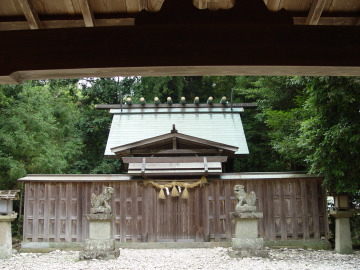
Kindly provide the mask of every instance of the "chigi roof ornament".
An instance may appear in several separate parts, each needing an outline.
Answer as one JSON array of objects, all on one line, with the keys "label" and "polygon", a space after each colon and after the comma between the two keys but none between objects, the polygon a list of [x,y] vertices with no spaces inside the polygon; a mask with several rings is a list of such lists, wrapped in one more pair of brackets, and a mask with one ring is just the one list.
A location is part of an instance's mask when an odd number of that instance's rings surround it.
[{"label": "chigi roof ornament", "polygon": [[173,129],[172,127],[171,133],[178,133],[177,129],[175,128],[175,124],[173,124]]}]

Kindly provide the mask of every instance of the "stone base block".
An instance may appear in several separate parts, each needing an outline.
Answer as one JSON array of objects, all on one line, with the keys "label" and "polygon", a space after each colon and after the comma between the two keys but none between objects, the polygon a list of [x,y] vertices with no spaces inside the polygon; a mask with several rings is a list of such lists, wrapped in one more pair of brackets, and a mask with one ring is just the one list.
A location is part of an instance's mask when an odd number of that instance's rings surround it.
[{"label": "stone base block", "polygon": [[232,245],[234,250],[247,249],[252,249],[257,250],[264,249],[264,240],[261,238],[247,238],[243,239],[233,238],[232,241]]},{"label": "stone base block", "polygon": [[243,238],[241,239],[235,238],[232,239],[232,244],[233,250],[230,255],[230,256],[239,257],[266,257],[270,256],[268,251],[264,249],[264,240],[261,238]]},{"label": "stone base block", "polygon": [[88,251],[107,250],[114,250],[115,248],[115,241],[112,239],[101,240],[95,239],[87,239],[84,244],[84,251]]},{"label": "stone base block", "polygon": [[245,249],[241,249],[243,250],[239,250],[231,251],[229,252],[229,256],[232,258],[236,258],[253,257],[257,257],[268,258],[269,256],[269,252],[266,250],[257,250]]},{"label": "stone base block", "polygon": [[120,254],[120,250],[115,250],[111,251],[84,251],[80,252],[79,257],[80,260],[90,260],[94,259],[103,260],[114,259],[118,258]]},{"label": "stone base block", "polygon": [[115,241],[112,239],[87,239],[84,244],[84,248],[82,252],[80,253],[79,258],[80,260],[101,259],[101,260],[106,259],[116,259],[120,254],[120,253],[119,249],[115,249]]}]

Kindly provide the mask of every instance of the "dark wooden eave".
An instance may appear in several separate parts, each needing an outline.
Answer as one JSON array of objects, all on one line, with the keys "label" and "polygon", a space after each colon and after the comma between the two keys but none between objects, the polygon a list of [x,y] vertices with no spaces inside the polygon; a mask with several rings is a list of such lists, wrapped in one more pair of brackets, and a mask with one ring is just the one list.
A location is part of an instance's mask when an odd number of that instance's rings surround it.
[{"label": "dark wooden eave", "polygon": [[[176,163],[184,163],[199,162],[203,162],[204,158],[205,157],[197,157],[193,156],[191,157],[188,156],[184,157],[146,157],[146,163],[171,163],[169,162]],[[206,157],[208,162],[226,162],[228,158],[227,156],[208,156]],[[142,163],[144,158],[142,157],[122,157],[123,162],[126,163]]]},{"label": "dark wooden eave", "polygon": [[0,84],[15,84],[26,80],[35,79],[64,78],[126,76],[138,75],[143,76],[180,75],[350,75],[360,76],[360,28],[356,26],[325,26],[261,25],[215,24],[213,25],[151,25],[112,27],[100,27],[57,29],[48,29],[32,31],[0,31]]},{"label": "dark wooden eave", "polygon": [[[158,136],[128,144],[112,148],[110,150],[119,157],[134,155],[138,155],[142,156],[147,155],[165,155],[169,156],[180,155],[206,155],[210,154],[219,155],[230,155],[235,153],[238,149],[238,147],[233,146],[211,141],[179,133],[170,133]],[[177,146],[179,143],[189,146],[188,148],[184,149]]]}]

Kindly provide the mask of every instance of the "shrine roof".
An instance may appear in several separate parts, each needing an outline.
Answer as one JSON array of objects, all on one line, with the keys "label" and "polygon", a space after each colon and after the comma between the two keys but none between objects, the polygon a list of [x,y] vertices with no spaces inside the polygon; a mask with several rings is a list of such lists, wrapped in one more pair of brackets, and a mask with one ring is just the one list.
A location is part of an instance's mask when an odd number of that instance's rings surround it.
[{"label": "shrine roof", "polygon": [[238,148],[234,155],[245,155],[249,154],[248,148],[240,115],[241,108],[225,108],[221,110],[202,110],[194,111],[193,108],[180,110],[177,108],[172,109],[168,108],[166,111],[158,113],[153,110],[147,110],[133,112],[129,111],[122,113],[118,110],[110,111],[114,114],[108,139],[105,151],[105,157],[110,158],[115,158],[116,156],[110,149],[134,143],[158,136],[168,134],[174,124],[179,133],[220,144],[232,146]]}]

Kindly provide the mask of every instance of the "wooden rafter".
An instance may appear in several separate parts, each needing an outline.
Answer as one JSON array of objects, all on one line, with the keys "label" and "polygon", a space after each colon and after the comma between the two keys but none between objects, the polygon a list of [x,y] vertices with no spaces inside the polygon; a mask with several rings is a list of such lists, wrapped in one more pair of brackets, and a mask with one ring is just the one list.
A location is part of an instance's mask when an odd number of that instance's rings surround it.
[{"label": "wooden rafter", "polygon": [[305,24],[308,25],[317,25],[318,23],[325,6],[327,0],[315,0],[312,5]]},{"label": "wooden rafter", "polygon": [[31,29],[38,29],[42,28],[41,22],[37,13],[31,1],[27,0],[18,0],[19,3],[21,7],[29,25]]},{"label": "wooden rafter", "polygon": [[79,0],[79,2],[84,20],[86,27],[93,27],[96,25],[95,22],[94,14],[90,6],[89,0]]}]

